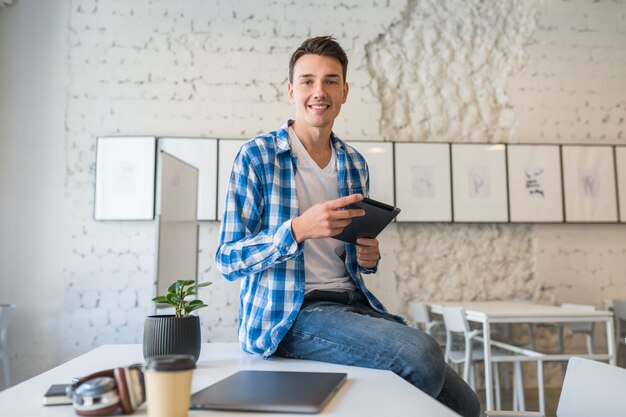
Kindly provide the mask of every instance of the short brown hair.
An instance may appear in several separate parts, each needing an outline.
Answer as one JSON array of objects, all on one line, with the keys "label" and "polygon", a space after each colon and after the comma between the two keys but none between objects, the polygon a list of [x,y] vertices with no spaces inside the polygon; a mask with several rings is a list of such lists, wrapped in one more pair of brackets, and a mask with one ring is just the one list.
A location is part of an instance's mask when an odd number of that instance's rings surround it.
[{"label": "short brown hair", "polygon": [[346,53],[338,43],[331,35],[311,38],[306,40],[295,50],[290,59],[289,64],[289,82],[293,84],[293,69],[298,59],[305,55],[310,54],[333,57],[337,59],[342,64],[343,80],[345,83],[347,71],[348,61]]}]

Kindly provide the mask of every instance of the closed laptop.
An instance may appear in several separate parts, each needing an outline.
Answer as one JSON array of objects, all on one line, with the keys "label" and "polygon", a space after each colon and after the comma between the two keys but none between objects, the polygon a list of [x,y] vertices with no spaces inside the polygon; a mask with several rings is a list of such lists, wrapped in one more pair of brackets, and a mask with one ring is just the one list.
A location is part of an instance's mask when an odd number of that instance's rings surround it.
[{"label": "closed laptop", "polygon": [[192,395],[190,409],[271,412],[309,413],[318,413],[330,399],[348,377],[346,373],[310,372],[260,371],[247,370],[236,373]]}]

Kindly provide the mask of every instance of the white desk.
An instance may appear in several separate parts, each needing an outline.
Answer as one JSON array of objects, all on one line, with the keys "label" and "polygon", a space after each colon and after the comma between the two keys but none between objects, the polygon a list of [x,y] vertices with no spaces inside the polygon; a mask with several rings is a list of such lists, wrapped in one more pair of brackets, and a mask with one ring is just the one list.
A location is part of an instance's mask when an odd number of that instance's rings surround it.
[{"label": "white desk", "polygon": [[[433,302],[429,303],[432,312],[442,314],[443,306],[453,306],[465,308],[468,321],[481,323],[483,327],[486,406],[487,410],[493,410],[493,387],[491,366],[494,361],[506,361],[507,357],[496,358],[491,355],[491,338],[490,325],[496,323],[555,323],[588,322],[605,322],[606,326],[607,344],[608,350],[607,354],[587,355],[576,355],[598,360],[608,360],[611,365],[616,365],[616,359],[613,324],[613,316],[611,312],[599,310],[589,311],[545,305],[521,303],[521,302],[493,301],[489,302]],[[539,391],[540,411],[545,412],[545,405],[543,393],[543,362],[550,361],[567,361],[573,354],[532,354],[535,352],[529,352],[530,356],[510,358],[512,360],[523,360],[537,362],[538,379],[540,383]]]},{"label": "white desk", "polygon": [[[346,372],[349,378],[319,415],[327,416],[413,416],[417,414],[432,417],[455,417],[459,416],[390,371],[385,371],[308,361],[274,358],[267,360],[241,352],[237,344],[224,344],[212,343],[202,345],[202,352],[193,376],[192,392],[198,391],[240,370],[248,369],[261,370]],[[0,393],[0,412],[2,416],[21,417],[52,416],[75,416],[72,406],[41,406],[41,397],[51,384],[69,382],[72,377],[83,376],[96,371],[143,361],[141,345],[105,345]],[[229,417],[274,416],[284,417],[293,416],[301,417],[303,414],[291,414],[249,413],[206,411],[191,411],[189,416],[218,415]],[[147,416],[145,404],[133,415]]]}]

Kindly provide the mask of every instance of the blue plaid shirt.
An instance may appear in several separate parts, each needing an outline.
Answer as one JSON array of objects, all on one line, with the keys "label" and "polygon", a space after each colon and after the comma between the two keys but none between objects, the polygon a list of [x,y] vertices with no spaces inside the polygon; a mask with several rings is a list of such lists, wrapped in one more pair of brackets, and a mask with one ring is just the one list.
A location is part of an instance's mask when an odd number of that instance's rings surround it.
[{"label": "blue plaid shirt", "polygon": [[[268,357],[273,354],[282,339],[295,321],[304,298],[305,284],[305,271],[303,250],[305,242],[297,244],[291,230],[291,221],[299,215],[295,176],[297,162],[288,140],[288,126],[293,122],[289,121],[281,129],[254,138],[244,143],[237,154],[232,169],[226,198],[216,262],[218,269],[228,281],[233,281],[241,277],[239,325],[239,338],[243,350]],[[331,141],[336,151],[341,197],[356,193],[367,195],[369,190],[368,168],[365,159],[354,149],[331,133]],[[376,270],[358,267],[355,244],[345,244],[345,265],[356,286],[366,295],[373,308],[386,314],[385,308],[366,287],[360,273],[372,273]]]}]

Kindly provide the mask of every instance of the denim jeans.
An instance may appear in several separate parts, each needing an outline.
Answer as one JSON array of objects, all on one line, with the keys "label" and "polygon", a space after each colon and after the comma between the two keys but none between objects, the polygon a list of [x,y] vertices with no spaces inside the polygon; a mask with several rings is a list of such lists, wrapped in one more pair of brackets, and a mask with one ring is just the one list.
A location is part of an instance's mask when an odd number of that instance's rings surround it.
[{"label": "denim jeans", "polygon": [[432,337],[421,331],[398,322],[372,309],[363,295],[357,291],[338,293],[334,296],[326,291],[311,293],[319,295],[317,299],[306,298],[295,322],[278,347],[276,355],[289,358],[313,360],[364,367],[390,370],[461,415],[467,417],[478,417],[480,413],[480,404],[474,391],[465,383],[461,377],[444,362],[443,353],[439,345]]}]

